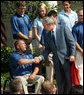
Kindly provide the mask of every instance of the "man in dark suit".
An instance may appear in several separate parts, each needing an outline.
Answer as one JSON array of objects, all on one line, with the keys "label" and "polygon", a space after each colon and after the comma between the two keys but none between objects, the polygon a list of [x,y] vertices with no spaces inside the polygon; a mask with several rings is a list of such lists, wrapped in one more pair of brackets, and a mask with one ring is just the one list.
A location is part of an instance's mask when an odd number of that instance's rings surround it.
[{"label": "man in dark suit", "polygon": [[[59,25],[55,26],[54,22],[50,17],[46,17],[43,19],[43,23],[44,29],[46,29],[49,33],[46,34],[45,41],[45,49],[41,55],[39,57],[35,57],[35,58],[37,62],[38,63],[43,60],[45,60],[48,55],[52,50],[53,54],[53,59],[55,71],[56,75],[55,75],[58,87],[58,94],[69,94],[69,93],[71,89],[72,83],[71,78],[72,80],[71,75],[71,62],[73,62],[75,58],[76,52],[76,48],[74,39],[68,27]],[[54,33],[54,37],[53,35]]]}]

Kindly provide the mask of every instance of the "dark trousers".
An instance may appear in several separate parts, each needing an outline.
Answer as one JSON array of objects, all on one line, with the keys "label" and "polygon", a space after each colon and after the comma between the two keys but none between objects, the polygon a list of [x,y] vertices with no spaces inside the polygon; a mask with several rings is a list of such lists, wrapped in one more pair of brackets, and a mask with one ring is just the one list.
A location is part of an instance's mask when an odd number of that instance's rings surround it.
[{"label": "dark trousers", "polygon": [[59,60],[59,63],[55,64],[55,77],[57,82],[58,90],[58,94],[69,94],[70,91],[72,86],[72,82],[71,73],[71,65],[69,61],[67,59],[64,64],[61,64]]}]

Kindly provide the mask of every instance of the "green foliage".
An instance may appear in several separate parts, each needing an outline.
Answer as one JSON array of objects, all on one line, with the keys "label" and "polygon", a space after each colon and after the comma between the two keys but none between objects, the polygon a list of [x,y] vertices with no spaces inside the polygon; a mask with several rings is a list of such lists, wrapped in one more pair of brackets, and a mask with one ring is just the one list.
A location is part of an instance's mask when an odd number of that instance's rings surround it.
[{"label": "green foliage", "polygon": [[46,66],[45,62],[40,63],[42,64],[42,74],[46,79]]},{"label": "green foliage", "polygon": [[1,1],[1,11],[3,15],[4,18],[8,18],[12,16],[15,12],[16,10],[15,5],[15,1]]},{"label": "green foliage", "polygon": [[1,72],[8,72],[9,70],[9,64],[8,66],[9,62],[9,57],[10,55],[13,51],[14,50],[10,47],[1,47]]},{"label": "green foliage", "polygon": [[36,55],[35,51],[35,47],[33,47],[33,54],[34,58]]},{"label": "green foliage", "polygon": [[5,73],[1,73],[1,86],[2,88],[7,77],[11,77],[10,76],[9,72]]},{"label": "green foliage", "polygon": [[1,88],[3,86],[4,82],[6,79],[6,78],[10,76],[9,69],[9,57],[10,55],[13,51],[14,50],[10,47],[1,47]]},{"label": "green foliage", "polygon": [[[11,18],[12,15],[13,17],[13,15],[16,11],[16,6],[15,8],[16,1],[1,1],[1,11],[3,15],[3,18]],[[26,14],[28,14],[29,15],[31,22],[32,25],[34,19],[36,18],[38,14],[37,13],[37,7],[39,6],[36,6],[40,3],[45,3],[48,7],[48,3],[45,1],[26,1],[26,7],[27,5]]]}]

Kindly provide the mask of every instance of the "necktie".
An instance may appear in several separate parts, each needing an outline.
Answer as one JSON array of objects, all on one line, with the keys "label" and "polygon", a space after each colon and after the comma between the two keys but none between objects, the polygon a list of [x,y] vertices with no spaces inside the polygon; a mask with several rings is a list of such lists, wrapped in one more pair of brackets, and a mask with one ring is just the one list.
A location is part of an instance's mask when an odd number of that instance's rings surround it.
[{"label": "necktie", "polygon": [[54,31],[52,31],[52,38],[55,45],[55,38]]}]

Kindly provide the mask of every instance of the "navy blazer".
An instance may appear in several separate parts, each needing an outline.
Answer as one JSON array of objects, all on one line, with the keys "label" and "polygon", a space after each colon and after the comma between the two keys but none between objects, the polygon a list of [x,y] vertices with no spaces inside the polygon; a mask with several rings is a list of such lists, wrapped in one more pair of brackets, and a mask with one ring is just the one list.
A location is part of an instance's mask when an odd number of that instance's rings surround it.
[{"label": "navy blazer", "polygon": [[40,41],[40,44],[45,45],[45,37],[48,32],[47,30],[43,29]]},{"label": "navy blazer", "polygon": [[65,26],[57,25],[59,26],[56,26],[55,32],[56,36],[55,43],[56,43],[55,45],[52,39],[51,32],[47,33],[45,37],[45,49],[41,55],[40,55],[44,60],[52,50],[53,54],[53,60],[55,64],[57,61],[56,57],[57,58],[58,57],[61,63],[64,64],[65,60],[65,59],[69,59],[70,54],[71,55],[76,56],[76,48],[75,41],[72,34],[67,26],[63,27]]}]

